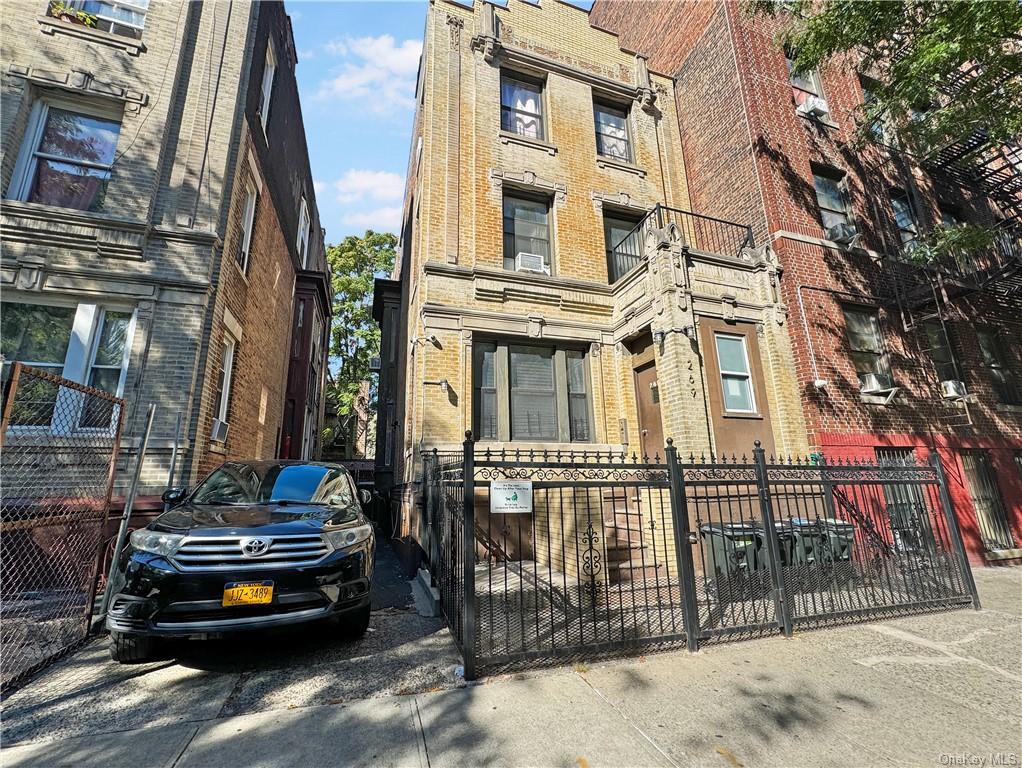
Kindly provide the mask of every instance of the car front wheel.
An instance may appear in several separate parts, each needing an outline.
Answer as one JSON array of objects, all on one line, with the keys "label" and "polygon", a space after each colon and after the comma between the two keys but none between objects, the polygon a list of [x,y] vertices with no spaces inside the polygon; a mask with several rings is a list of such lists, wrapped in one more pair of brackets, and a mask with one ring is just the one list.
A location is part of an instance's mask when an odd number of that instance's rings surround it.
[{"label": "car front wheel", "polygon": [[113,660],[123,664],[140,663],[149,660],[153,654],[153,638],[144,635],[126,634],[114,631],[111,635],[110,655]]},{"label": "car front wheel", "polygon": [[364,636],[370,624],[370,606],[368,605],[339,617],[341,637],[347,640],[357,640]]}]

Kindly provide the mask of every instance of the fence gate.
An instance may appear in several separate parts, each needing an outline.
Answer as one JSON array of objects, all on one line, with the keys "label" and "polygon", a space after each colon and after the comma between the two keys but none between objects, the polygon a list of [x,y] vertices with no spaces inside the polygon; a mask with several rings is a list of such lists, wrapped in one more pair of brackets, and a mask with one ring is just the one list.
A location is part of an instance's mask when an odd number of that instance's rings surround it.
[{"label": "fence gate", "polygon": [[669,440],[662,459],[591,451],[477,451],[470,438],[461,452],[425,456],[426,502],[425,547],[445,612],[471,678],[480,669],[566,657],[591,657],[622,650],[683,643],[692,651],[705,641],[779,632],[790,635],[794,627],[979,603],[939,463],[921,464],[906,455],[877,463],[835,464],[802,460],[774,461],[757,444],[750,458],[681,459]]},{"label": "fence gate", "polygon": [[0,430],[3,454],[0,469],[0,555],[4,567],[0,576],[0,684],[6,689],[87,637],[92,613],[98,555],[107,516],[121,432],[123,401],[103,392],[15,362],[5,392]]}]

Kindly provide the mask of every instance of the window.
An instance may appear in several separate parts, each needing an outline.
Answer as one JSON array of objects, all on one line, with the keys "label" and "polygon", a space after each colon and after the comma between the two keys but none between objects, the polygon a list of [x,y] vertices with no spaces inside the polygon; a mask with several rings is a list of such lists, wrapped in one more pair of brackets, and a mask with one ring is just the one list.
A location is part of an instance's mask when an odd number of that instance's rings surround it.
[{"label": "window", "polygon": [[928,320],[923,324],[928,354],[936,370],[940,381],[954,380],[958,379],[957,371],[950,342],[940,321],[936,320]]},{"label": "window", "polygon": [[623,214],[608,213],[604,215],[605,248],[608,267],[608,276],[611,283],[615,282],[642,261],[640,234],[637,227],[641,219],[637,217],[630,218]]},{"label": "window", "polygon": [[479,439],[533,442],[589,442],[593,440],[592,400],[587,355],[580,349],[513,343],[476,343],[473,363],[474,429]]},{"label": "window", "polygon": [[627,118],[628,114],[627,109],[603,104],[596,102],[594,106],[596,141],[597,151],[599,155],[627,161],[631,159],[630,143]]},{"label": "window", "polygon": [[[864,106],[868,113],[876,108],[877,100],[876,92],[879,85],[873,80],[864,76],[860,75],[859,79],[863,94],[863,98]],[[875,139],[881,142],[886,141],[886,125],[884,119],[879,116],[875,116],[869,124],[869,130]]]},{"label": "window", "polygon": [[750,363],[748,356],[745,336],[715,333],[714,335],[725,410],[729,412],[748,413],[756,413],[756,406],[753,390]]},{"label": "window", "polygon": [[850,218],[844,176],[840,171],[828,168],[813,168],[814,185],[822,223],[824,228],[828,230],[835,225],[850,223]]},{"label": "window", "polygon": [[269,115],[271,106],[271,100],[276,68],[276,58],[274,53],[272,41],[268,41],[266,51],[264,70],[261,83],[259,110],[260,117],[264,132],[267,128]]},{"label": "window", "polygon": [[149,4],[149,0],[65,0],[66,5],[96,16],[96,28],[118,35],[137,39],[141,38],[147,9]]},{"label": "window", "polygon": [[[235,340],[229,335],[225,334],[223,342],[219,369],[216,382],[216,390],[214,400],[214,418],[218,421],[225,424],[229,423],[229,404],[236,344]],[[215,425],[214,426],[214,436],[218,433]]]},{"label": "window", "polygon": [[519,76],[503,74],[501,78],[501,130],[539,140],[545,139],[543,115],[542,83]]},{"label": "window", "polygon": [[982,364],[988,371],[993,383],[993,387],[998,397],[1002,403],[1012,405],[1022,405],[1022,387],[1020,387],[1016,372],[1007,352],[1002,335],[995,329],[986,328],[977,330],[977,334]]},{"label": "window", "polygon": [[901,242],[906,245],[914,243],[918,235],[918,226],[913,206],[909,197],[904,191],[894,190],[891,194],[895,221],[898,229]]},{"label": "window", "polygon": [[311,222],[306,201],[303,195],[301,200],[299,226],[296,246],[303,270],[307,268],[309,241]]},{"label": "window", "polygon": [[851,352],[851,358],[861,386],[865,382],[868,375],[875,374],[890,383],[890,368],[883,345],[879,322],[876,312],[866,308],[845,306],[843,310],[846,326],[847,336]]},{"label": "window", "polygon": [[106,114],[81,111],[80,104],[73,109],[64,101],[44,99],[37,102],[30,119],[22,154],[15,169],[9,195],[13,199],[93,212],[101,210],[104,202],[121,126],[120,121]]},{"label": "window", "polygon": [[966,221],[958,211],[949,207],[940,206],[941,226],[947,229],[951,229],[966,226]]},{"label": "window", "polygon": [[551,257],[549,215],[549,201],[511,195],[505,195],[503,202],[503,248],[504,268],[512,271],[516,269],[516,256],[521,253],[535,255],[542,258],[543,270],[549,275],[551,270]]},{"label": "window", "polygon": [[[900,553],[932,550],[933,538],[923,486],[910,484],[884,483],[883,490],[885,507],[890,521],[893,541],[896,551]],[[917,466],[914,450],[910,448],[875,448],[877,463],[882,466],[897,467],[910,467]]]},{"label": "window", "polygon": [[242,216],[242,232],[237,260],[243,271],[247,274],[257,199],[257,186],[250,175],[246,180],[245,201]]},{"label": "window", "polygon": [[[134,313],[130,310],[110,308],[93,304],[63,305],[32,304],[6,300],[0,320],[0,353],[3,357],[3,380],[7,381],[12,363],[17,361],[78,383],[96,388],[118,397],[122,396],[134,327]],[[53,418],[59,397],[68,396],[68,391],[60,395],[57,386],[40,386],[32,413],[17,422],[21,426],[47,427],[64,432],[80,428],[109,428],[113,411],[100,402],[91,400],[74,418]]]},{"label": "window", "polygon": [[790,56],[786,56],[786,60],[789,77],[796,105],[801,105],[811,96],[821,97],[822,93],[818,72],[813,70],[801,75],[795,73],[793,60]]}]

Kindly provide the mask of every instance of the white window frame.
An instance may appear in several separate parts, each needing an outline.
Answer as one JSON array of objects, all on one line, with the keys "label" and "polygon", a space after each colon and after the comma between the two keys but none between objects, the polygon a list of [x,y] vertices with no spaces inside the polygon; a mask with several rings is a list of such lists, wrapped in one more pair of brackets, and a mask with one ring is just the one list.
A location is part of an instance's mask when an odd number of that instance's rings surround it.
[{"label": "white window frame", "polygon": [[311,226],[311,221],[306,198],[302,195],[300,207],[300,214],[298,232],[296,243],[296,247],[301,263],[302,269],[307,269],[309,242]]},{"label": "white window frame", "polygon": [[222,354],[221,367],[223,371],[224,381],[220,395],[220,401],[216,404],[215,419],[229,425],[228,415],[230,396],[233,385],[233,371],[238,341],[230,334],[225,332],[222,343],[223,350]]},{"label": "white window frame", "polygon": [[[74,308],[75,312],[63,367],[57,372],[55,364],[45,364],[38,367],[53,370],[54,374],[84,386],[89,386],[88,382],[95,360],[107,311],[131,313],[116,391],[112,395],[118,398],[123,398],[128,369],[137,321],[137,307],[114,303],[101,305],[57,298],[33,297],[4,298],[7,304],[43,305]],[[114,434],[117,412],[116,408],[112,414],[110,428],[78,426],[81,416],[80,412],[73,420],[74,428],[59,428],[53,423],[49,426],[12,426],[8,428],[17,434]],[[81,400],[80,393],[69,389],[61,389],[58,398],[75,398]],[[29,366],[33,366],[32,361],[13,361]],[[83,401],[76,406],[81,409]]]},{"label": "white window frame", "polygon": [[272,100],[272,94],[277,64],[277,60],[272,40],[268,40],[266,50],[264,69],[260,89],[259,113],[264,135],[267,129]]},{"label": "white window frame", "polygon": [[58,95],[45,95],[36,99],[31,111],[21,146],[8,188],[6,198],[19,201],[27,201],[40,159],[51,159],[57,161],[110,172],[112,177],[113,163],[105,164],[65,158],[37,152],[51,107],[102,119],[118,121],[123,128],[123,111],[83,101],[66,98]]},{"label": "white window frame", "polygon": [[[117,7],[123,7],[135,12],[139,12],[145,17],[148,11],[148,7],[144,6],[124,0],[98,0],[103,5]],[[115,28],[119,26],[126,27],[138,31],[137,38],[141,38],[141,34],[144,29],[144,25],[137,25],[105,15],[101,12],[93,14],[98,18],[105,21]],[[85,0],[70,0],[66,5],[81,10],[85,4]],[[110,34],[119,34],[115,29],[111,29]]]},{"label": "white window frame", "polygon": [[[714,332],[714,346],[717,357],[718,373],[721,387],[722,407],[726,413],[757,414],[758,410],[750,357],[748,351],[748,343],[745,335]],[[747,383],[749,393],[750,409],[738,409],[729,407],[724,389],[724,376],[736,378],[744,377]],[[717,341],[722,338],[740,341],[745,363],[745,371],[725,370],[721,362],[720,350]]]},{"label": "white window frame", "polygon": [[242,232],[239,265],[243,273],[248,273],[252,234],[253,234],[255,213],[258,199],[258,186],[252,175],[248,174],[246,180],[244,205],[242,213]]}]

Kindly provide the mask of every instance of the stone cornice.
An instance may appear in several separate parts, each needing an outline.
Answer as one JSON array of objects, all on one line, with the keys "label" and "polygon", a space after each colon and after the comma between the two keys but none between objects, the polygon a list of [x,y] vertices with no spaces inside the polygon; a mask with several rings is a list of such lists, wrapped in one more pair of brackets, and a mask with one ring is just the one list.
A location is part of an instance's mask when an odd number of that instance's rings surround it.
[{"label": "stone cornice", "polygon": [[530,286],[534,285],[585,292],[610,297],[614,291],[612,286],[602,283],[560,276],[550,276],[538,274],[514,272],[500,269],[481,267],[469,267],[432,261],[428,261],[423,264],[423,271],[427,274],[438,274],[468,280],[472,280],[481,278],[511,284]]},{"label": "stone cornice", "polygon": [[119,84],[98,79],[92,72],[75,67],[62,71],[48,70],[12,62],[8,67],[7,74],[13,77],[21,78],[38,87],[53,88],[116,100],[124,103],[128,111],[137,112],[140,107],[149,103],[148,95]]}]

